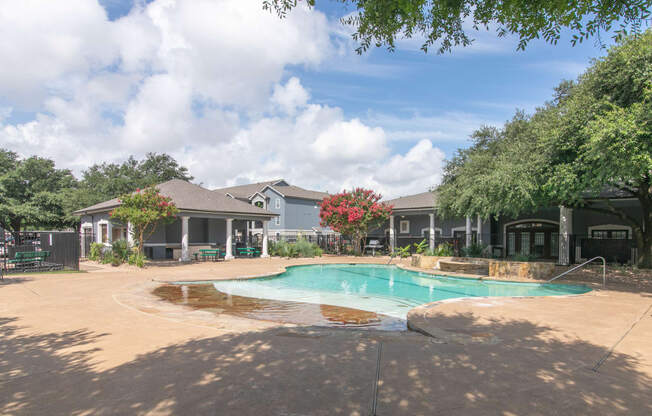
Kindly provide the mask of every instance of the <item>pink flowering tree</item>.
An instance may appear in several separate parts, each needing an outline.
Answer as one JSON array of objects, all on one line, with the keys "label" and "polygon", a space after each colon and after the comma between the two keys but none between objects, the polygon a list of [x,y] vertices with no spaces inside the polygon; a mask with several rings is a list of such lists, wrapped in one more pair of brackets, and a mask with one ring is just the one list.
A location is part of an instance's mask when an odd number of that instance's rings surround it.
[{"label": "pink flowering tree", "polygon": [[164,224],[174,222],[179,211],[170,198],[161,195],[156,187],[149,187],[143,190],[139,189],[134,193],[124,195],[118,200],[121,205],[110,212],[110,217],[125,224],[130,223],[132,226],[132,232],[134,237],[138,243],[138,252],[143,255],[143,244],[153,233],[159,224]]},{"label": "pink flowering tree", "polygon": [[385,203],[380,203],[381,196],[370,189],[356,188],[355,190],[347,191],[325,198],[320,205],[320,211],[321,225],[329,227],[335,231],[352,239],[355,253],[363,253],[363,247],[362,243],[367,236],[369,230],[379,227],[387,221],[392,211],[392,206]]}]

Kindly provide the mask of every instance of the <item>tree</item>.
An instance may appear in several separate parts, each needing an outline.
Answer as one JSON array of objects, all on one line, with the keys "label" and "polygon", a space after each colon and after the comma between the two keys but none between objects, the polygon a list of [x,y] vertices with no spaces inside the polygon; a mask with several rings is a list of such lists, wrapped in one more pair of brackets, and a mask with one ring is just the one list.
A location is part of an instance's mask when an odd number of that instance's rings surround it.
[{"label": "tree", "polygon": [[343,235],[351,237],[354,247],[354,251],[358,254],[362,253],[361,244],[366,237],[369,229],[380,227],[389,217],[392,211],[392,206],[384,203],[380,203],[381,195],[375,193],[371,190],[356,188],[355,190],[341,193],[327,197],[320,203],[320,211],[321,225],[329,227]]},{"label": "tree", "polygon": [[188,181],[193,179],[186,167],[180,166],[176,160],[167,154],[148,153],[144,159],[140,161],[131,156],[122,164],[110,163],[95,164],[83,172],[78,193],[72,197],[76,200],[75,204],[77,209],[92,205],[128,193],[137,188],[144,188],[173,179],[180,179]]},{"label": "tree", "polygon": [[135,192],[130,194],[126,194],[120,197],[120,206],[112,210],[110,213],[111,218],[126,224],[131,224],[132,228],[132,234],[138,243],[138,251],[142,256],[144,241],[150,237],[156,229],[158,225],[174,222],[178,213],[177,208],[171,199],[160,194],[157,188],[153,187],[149,187],[143,190],[139,189]]},{"label": "tree", "polygon": [[77,221],[66,209],[65,195],[76,186],[76,181],[70,171],[65,169],[56,169],[53,161],[35,156],[22,160],[13,152],[0,149],[0,226],[12,232],[17,242],[20,238],[20,232],[25,225],[40,227],[60,228],[73,226]]},{"label": "tree", "polygon": [[[607,0],[547,1],[506,0],[500,1],[482,0],[337,0],[354,8],[356,12],[342,19],[342,23],[352,26],[355,31],[352,38],[360,44],[356,50],[359,54],[374,46],[384,46],[394,51],[397,39],[419,37],[424,39],[421,49],[426,52],[432,47],[436,47],[439,53],[451,51],[453,47],[471,45],[473,40],[468,28],[475,30],[494,28],[500,37],[512,34],[519,37],[518,49],[523,50],[531,40],[542,38],[549,43],[556,44],[563,29],[569,30],[572,36],[571,41],[572,45],[611,30],[616,25],[615,37],[626,35],[628,31],[638,33],[641,27],[649,17],[652,0],[629,0],[611,1]],[[300,2],[295,0],[264,0],[263,9],[276,11],[281,18]],[[316,0],[306,0],[307,5],[315,6]]]},{"label": "tree", "polygon": [[[555,99],[539,109],[530,117],[519,113],[500,130],[495,131],[469,149],[460,152],[446,167],[443,183],[438,189],[440,210],[447,215],[517,215],[535,210],[539,207],[561,205],[581,208],[619,218],[631,227],[638,247],[638,266],[652,269],[652,29],[639,36],[626,38],[610,50],[606,56],[598,60],[574,83],[563,82],[555,93]],[[640,220],[625,208],[612,203],[608,197],[613,192],[638,200],[642,213]]]}]

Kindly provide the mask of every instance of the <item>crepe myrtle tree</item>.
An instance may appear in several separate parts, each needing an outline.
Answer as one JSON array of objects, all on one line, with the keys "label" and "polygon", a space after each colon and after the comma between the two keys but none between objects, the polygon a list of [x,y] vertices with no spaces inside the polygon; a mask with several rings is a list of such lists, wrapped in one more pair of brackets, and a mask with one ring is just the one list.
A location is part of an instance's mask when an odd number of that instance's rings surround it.
[{"label": "crepe myrtle tree", "polygon": [[382,196],[371,190],[361,188],[357,188],[351,191],[346,191],[325,198],[320,204],[320,210],[321,226],[328,226],[335,231],[352,239],[355,253],[360,254],[363,248],[362,243],[369,230],[380,226],[390,217],[392,210],[392,206],[388,204],[379,202]]},{"label": "crepe myrtle tree", "polygon": [[130,223],[133,228],[131,232],[138,245],[137,248],[139,253],[143,255],[143,244],[153,233],[158,225],[174,222],[179,211],[171,199],[160,194],[157,188],[153,187],[148,187],[143,190],[137,188],[136,193],[126,194],[119,198],[120,206],[110,212],[110,217],[125,224]]}]

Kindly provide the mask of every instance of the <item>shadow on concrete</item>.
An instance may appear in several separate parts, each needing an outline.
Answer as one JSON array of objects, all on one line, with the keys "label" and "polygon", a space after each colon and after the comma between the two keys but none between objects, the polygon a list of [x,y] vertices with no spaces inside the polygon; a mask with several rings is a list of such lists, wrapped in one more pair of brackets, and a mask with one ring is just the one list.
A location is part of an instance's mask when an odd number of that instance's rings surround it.
[{"label": "shadow on concrete", "polygon": [[[463,319],[471,333],[491,332],[499,337],[505,331],[519,334],[511,342],[447,344],[413,334],[398,335],[349,331],[280,328],[194,340],[154,350],[107,370],[98,370],[102,354],[116,354],[120,351],[99,351],[94,343],[106,335],[84,330],[27,335],[14,318],[2,318],[0,324],[0,414],[33,415],[83,414],[102,415],[110,414],[267,415],[299,415],[370,414],[380,344],[382,351],[377,401],[377,415],[488,414],[651,414],[652,379],[637,368],[637,361],[632,357],[615,353],[609,358],[611,373],[591,372],[592,365],[608,351],[604,348],[576,339],[562,340],[549,336],[549,329],[523,321],[492,322],[489,326],[477,325],[470,316],[458,316],[449,324],[458,326]],[[446,317],[440,323],[446,327]]]}]

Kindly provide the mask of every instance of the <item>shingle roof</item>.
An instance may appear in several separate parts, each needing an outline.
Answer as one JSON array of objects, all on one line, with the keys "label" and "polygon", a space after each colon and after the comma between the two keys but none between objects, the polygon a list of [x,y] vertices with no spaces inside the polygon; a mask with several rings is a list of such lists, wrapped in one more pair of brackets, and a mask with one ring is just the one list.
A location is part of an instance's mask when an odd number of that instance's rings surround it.
[{"label": "shingle roof", "polygon": [[236,198],[245,199],[249,198],[257,192],[261,192],[268,186],[287,197],[311,200],[321,200],[329,195],[327,193],[323,192],[309,190],[293,185],[287,185],[277,184],[280,182],[288,183],[282,179],[275,180],[249,184],[216,189],[213,192],[225,194],[228,193]]},{"label": "shingle roof", "polygon": [[417,194],[401,197],[386,201],[385,202],[392,205],[394,210],[412,209],[434,209],[435,204],[436,200],[434,193],[430,192],[425,192]]},{"label": "shingle roof", "polygon": [[[277,215],[266,210],[245,202],[230,197],[224,194],[213,192],[200,186],[179,179],[175,179],[155,186],[159,189],[161,194],[170,198],[180,210],[198,211],[220,213],[231,213],[270,216]],[[76,211],[75,214],[82,214],[92,211],[98,212],[109,210],[119,205],[118,198],[113,199]]]}]

